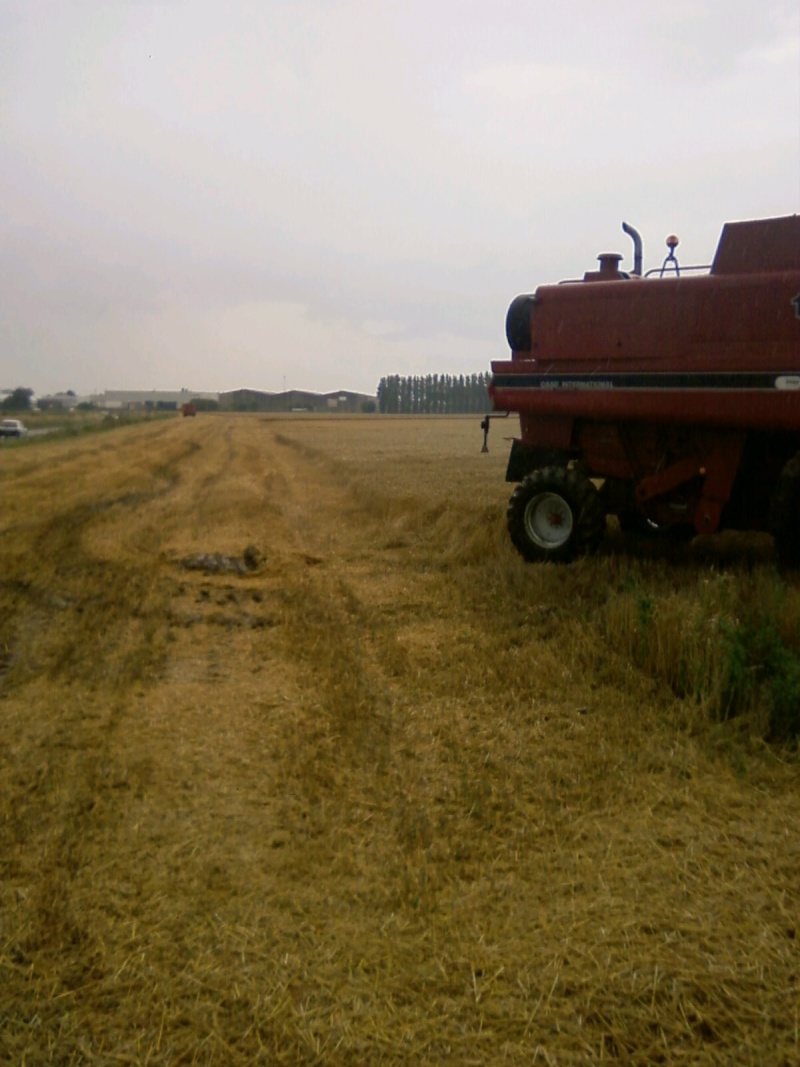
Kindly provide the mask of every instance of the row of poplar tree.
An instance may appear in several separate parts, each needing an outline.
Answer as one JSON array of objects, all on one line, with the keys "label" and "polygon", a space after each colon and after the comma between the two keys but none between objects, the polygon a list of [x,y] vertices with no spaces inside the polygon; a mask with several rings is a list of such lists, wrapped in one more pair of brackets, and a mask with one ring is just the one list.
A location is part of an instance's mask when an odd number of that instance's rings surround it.
[{"label": "row of poplar tree", "polygon": [[378,409],[381,413],[394,414],[441,414],[482,413],[488,410],[487,388],[491,377],[487,372],[469,375],[445,375],[409,376],[395,375],[381,378],[377,390]]}]

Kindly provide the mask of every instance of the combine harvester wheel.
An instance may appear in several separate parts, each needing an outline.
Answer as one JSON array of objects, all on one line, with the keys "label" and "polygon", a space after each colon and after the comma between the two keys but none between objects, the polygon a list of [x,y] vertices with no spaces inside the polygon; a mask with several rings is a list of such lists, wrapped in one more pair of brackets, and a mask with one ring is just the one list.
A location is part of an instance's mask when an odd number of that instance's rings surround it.
[{"label": "combine harvester wheel", "polygon": [[514,546],[529,561],[569,562],[577,556],[594,552],[605,534],[605,512],[599,495],[593,483],[577,470],[569,470],[559,467],[547,467],[531,473],[521,482],[510,499],[507,512],[508,529]]}]

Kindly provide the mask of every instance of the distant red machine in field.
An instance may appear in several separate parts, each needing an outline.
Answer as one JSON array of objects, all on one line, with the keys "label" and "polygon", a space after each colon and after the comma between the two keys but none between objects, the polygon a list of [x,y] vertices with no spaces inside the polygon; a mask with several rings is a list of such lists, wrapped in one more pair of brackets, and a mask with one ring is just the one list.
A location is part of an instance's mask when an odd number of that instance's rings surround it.
[{"label": "distant red machine in field", "polygon": [[183,417],[192,417],[196,416],[197,412],[197,408],[195,404],[191,402],[187,402],[182,405],[181,410]]},{"label": "distant red machine in field", "polygon": [[489,393],[494,412],[519,413],[520,435],[512,444],[506,480],[519,483],[508,505],[508,526],[513,543],[527,559],[565,561],[596,549],[606,530],[606,514],[617,515],[623,528],[658,534],[674,532],[712,533],[722,528],[772,531],[781,560],[800,564],[800,216],[726,223],[711,268],[680,268],[675,253],[677,237],[667,238],[669,252],[661,268],[642,276],[641,238],[632,227],[622,224],[634,243],[634,266],[630,272],[620,271],[620,254],[599,255],[599,270],[586,273],[582,281],[543,286],[512,301],[505,325],[512,358],[493,362]]}]

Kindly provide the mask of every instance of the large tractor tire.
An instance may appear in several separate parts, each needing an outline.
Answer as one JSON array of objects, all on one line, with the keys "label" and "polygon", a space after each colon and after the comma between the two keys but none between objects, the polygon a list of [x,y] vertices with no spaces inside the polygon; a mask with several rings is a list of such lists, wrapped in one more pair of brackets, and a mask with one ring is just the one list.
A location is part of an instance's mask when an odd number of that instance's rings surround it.
[{"label": "large tractor tire", "polygon": [[771,503],[771,529],[774,536],[776,553],[779,562],[783,567],[794,568],[800,567],[800,453],[785,465],[778,480]]},{"label": "large tractor tire", "polygon": [[592,482],[577,470],[568,470],[562,467],[550,466],[530,473],[519,485],[510,499],[507,512],[507,523],[512,542],[525,559],[531,562],[548,561],[566,563],[581,555],[594,552],[605,534],[605,511],[597,490]]}]

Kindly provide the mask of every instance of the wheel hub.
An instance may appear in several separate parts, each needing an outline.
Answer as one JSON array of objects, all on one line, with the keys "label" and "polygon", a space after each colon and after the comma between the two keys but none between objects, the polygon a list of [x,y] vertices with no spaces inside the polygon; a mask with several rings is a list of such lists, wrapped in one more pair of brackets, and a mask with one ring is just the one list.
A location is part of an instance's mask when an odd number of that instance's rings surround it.
[{"label": "wheel hub", "polygon": [[554,493],[546,492],[533,497],[529,502],[525,510],[524,520],[526,531],[531,540],[542,548],[549,549],[559,547],[569,540],[573,527],[573,514],[568,502],[562,497]]}]

